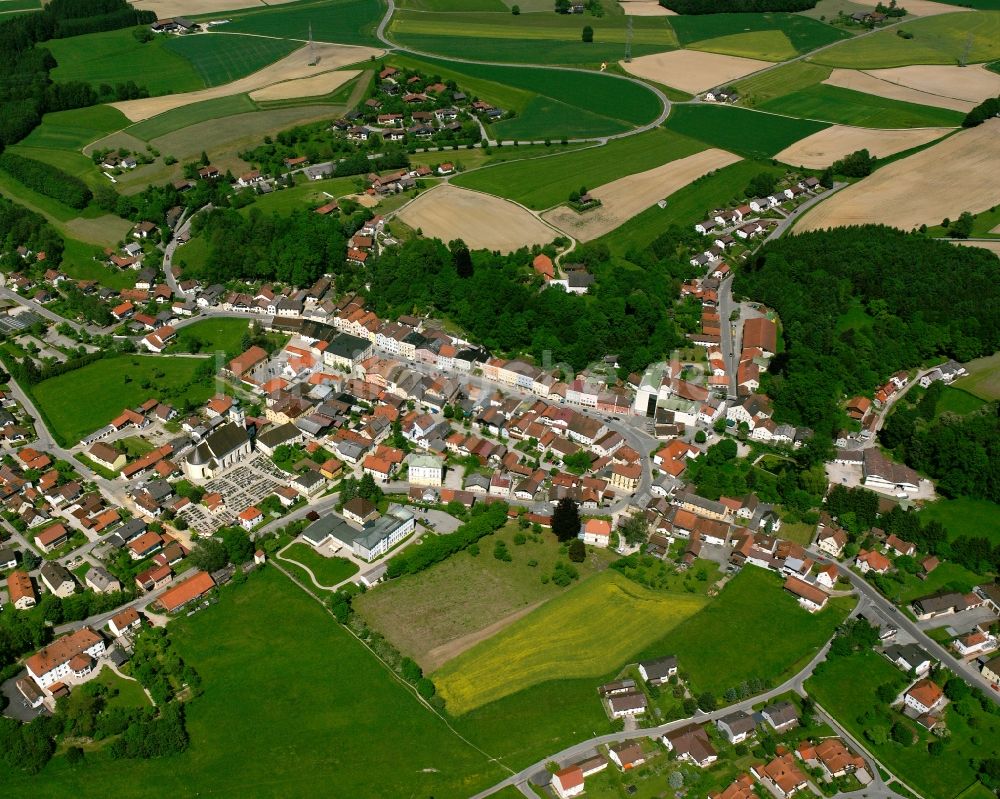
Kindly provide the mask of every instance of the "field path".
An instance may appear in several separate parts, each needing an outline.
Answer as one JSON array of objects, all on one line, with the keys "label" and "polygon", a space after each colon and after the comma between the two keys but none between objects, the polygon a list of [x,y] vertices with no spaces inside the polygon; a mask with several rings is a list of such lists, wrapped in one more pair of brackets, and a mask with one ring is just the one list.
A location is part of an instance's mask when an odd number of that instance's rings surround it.
[{"label": "field path", "polygon": [[435,671],[450,660],[478,643],[491,637],[544,604],[544,599],[516,611],[480,630],[469,633],[440,645],[430,650],[421,659],[421,667],[428,673]]}]

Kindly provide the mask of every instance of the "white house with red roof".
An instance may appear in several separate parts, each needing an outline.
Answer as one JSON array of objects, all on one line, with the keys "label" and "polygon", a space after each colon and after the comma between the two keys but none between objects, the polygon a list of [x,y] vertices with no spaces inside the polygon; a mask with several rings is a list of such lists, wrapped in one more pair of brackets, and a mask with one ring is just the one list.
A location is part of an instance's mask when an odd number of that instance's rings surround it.
[{"label": "white house with red roof", "polygon": [[611,525],[608,521],[600,519],[588,519],[582,527],[578,537],[586,544],[603,548],[608,548],[610,541],[611,529]]}]

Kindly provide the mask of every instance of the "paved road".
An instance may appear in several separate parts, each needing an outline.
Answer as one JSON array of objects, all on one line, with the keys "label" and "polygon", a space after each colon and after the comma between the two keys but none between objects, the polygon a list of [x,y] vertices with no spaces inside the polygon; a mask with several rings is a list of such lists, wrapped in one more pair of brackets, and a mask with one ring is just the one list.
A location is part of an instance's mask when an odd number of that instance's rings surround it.
[{"label": "paved road", "polygon": [[106,612],[94,615],[83,620],[64,624],[56,626],[54,631],[57,636],[87,626],[95,629],[103,627],[112,617],[128,607],[134,607],[137,611],[142,612],[172,586],[167,586],[148,593],[137,599],[124,603],[120,606]]}]

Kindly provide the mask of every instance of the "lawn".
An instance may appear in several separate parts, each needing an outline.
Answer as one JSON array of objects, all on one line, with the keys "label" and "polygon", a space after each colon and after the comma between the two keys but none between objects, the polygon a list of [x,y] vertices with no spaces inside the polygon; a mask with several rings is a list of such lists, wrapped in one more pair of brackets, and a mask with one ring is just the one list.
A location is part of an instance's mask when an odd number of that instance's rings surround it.
[{"label": "lawn", "polygon": [[151,703],[138,682],[134,680],[124,679],[116,674],[109,668],[103,668],[98,676],[92,681],[98,684],[107,687],[112,694],[108,701],[108,708],[149,707]]},{"label": "lawn", "polygon": [[1000,399],[1000,352],[974,360],[965,365],[969,374],[959,379],[954,385],[957,387],[989,401]]},{"label": "lawn", "polygon": [[732,205],[745,196],[746,187],[752,178],[762,172],[770,172],[777,176],[784,174],[784,169],[760,162],[744,161],[729,166],[702,177],[669,196],[666,209],[654,206],[638,215],[624,225],[598,240],[607,244],[615,252],[626,253],[632,248],[645,248],[671,225],[690,226],[704,219],[707,212],[722,205]]},{"label": "lawn", "polygon": [[941,499],[923,506],[920,513],[924,520],[937,520],[947,529],[950,539],[964,536],[971,537],[987,537],[995,544],[1000,544],[1000,506],[988,500],[964,497],[955,499]]},{"label": "lawn", "polygon": [[320,584],[331,587],[351,577],[359,571],[358,567],[352,562],[346,559],[337,557],[326,557],[318,554],[312,546],[299,542],[290,545],[281,555],[281,559],[290,559],[308,568]]},{"label": "lawn", "polygon": [[116,109],[106,104],[79,109],[48,113],[43,116],[41,124],[19,143],[24,146],[57,150],[79,151],[89,144],[129,125],[129,119]]},{"label": "lawn", "polygon": [[[989,578],[982,575],[978,575],[958,564],[945,561],[932,571],[926,580],[921,580],[916,576],[907,574],[897,597],[889,597],[900,604],[907,604],[916,599],[936,593],[953,583],[962,587],[964,592],[971,590],[975,586],[984,582],[989,582]],[[898,585],[894,581],[890,585]]]},{"label": "lawn", "polygon": [[946,413],[960,415],[965,415],[973,412],[981,408],[986,404],[984,400],[965,390],[954,386],[946,386],[943,391],[935,407],[936,416]]},{"label": "lawn", "polygon": [[801,61],[797,61],[756,76],[752,76],[734,83],[742,98],[741,102],[748,106],[754,106],[780,96],[807,89],[822,82],[830,76],[832,69]]},{"label": "lawn", "polygon": [[204,121],[219,119],[228,116],[257,110],[256,104],[245,94],[239,94],[202,101],[171,110],[132,125],[127,129],[127,133],[145,141],[149,141],[173,132]]},{"label": "lawn", "polygon": [[739,33],[700,41],[689,46],[691,49],[769,61],[783,61],[795,57],[798,53],[785,33],[779,30],[770,30]]},{"label": "lawn", "polygon": [[874,321],[873,317],[867,313],[862,303],[858,301],[854,301],[844,313],[838,318],[836,328],[837,333],[842,333],[851,330],[867,328],[871,327]]},{"label": "lawn", "polygon": [[308,39],[310,28],[315,41],[360,45],[382,46],[373,33],[383,12],[382,4],[375,0],[309,0],[285,5],[274,6],[263,10],[254,9],[225,15],[232,21],[225,26],[226,32],[246,33],[304,41]]},{"label": "lawn", "polygon": [[533,209],[540,210],[565,202],[570,192],[585,186],[592,189],[627,175],[645,171],[705,149],[699,142],[666,130],[656,129],[639,135],[611,141],[606,144],[551,157],[511,163],[469,172],[452,179],[453,184],[512,199]]},{"label": "lawn", "polygon": [[61,269],[70,277],[76,280],[96,280],[102,285],[117,290],[134,287],[137,276],[137,271],[129,269],[120,270],[109,266],[101,260],[95,260],[94,256],[103,253],[99,247],[72,239],[66,238]]},{"label": "lawn", "polygon": [[[876,690],[882,684],[893,682],[902,685],[905,675],[872,650],[845,657],[834,658],[821,665],[806,684],[807,691],[845,727],[866,745],[888,769],[926,796],[938,799],[951,799],[975,783],[975,772],[970,760],[1000,755],[1000,717],[986,714],[973,702],[976,728],[971,728],[969,722],[951,708],[947,709],[945,721],[951,734],[942,754],[930,759],[925,746],[932,736],[910,723],[910,727],[919,731],[919,742],[909,747],[890,742],[875,746],[864,735],[864,730],[880,721],[861,718],[870,711],[881,712],[884,705],[877,699]],[[979,742],[978,746],[972,743],[973,734]]]},{"label": "lawn", "polygon": [[824,123],[790,118],[727,106],[707,105],[686,105],[673,107],[666,123],[667,128],[681,134],[750,158],[769,158],[799,140],[828,127]]},{"label": "lawn", "polygon": [[850,37],[850,33],[804,16],[787,13],[740,13],[736,14],[711,14],[669,17],[669,21],[676,33],[680,46],[687,46],[693,43],[730,36],[763,31],[780,31],[785,35],[797,53],[805,53],[824,45]]},{"label": "lawn", "polygon": [[802,117],[855,126],[875,128],[941,127],[955,127],[961,124],[964,116],[961,112],[879,97],[835,86],[818,84],[759,104],[759,109],[796,117]]},{"label": "lawn", "polygon": [[913,38],[905,39],[897,35],[895,30],[881,31],[872,35],[846,42],[809,58],[816,63],[830,66],[863,69],[884,68],[918,64],[957,64],[964,54],[967,42],[971,36],[972,44],[968,58],[969,63],[992,61],[1000,57],[1000,11],[982,11],[975,13],[956,13],[918,19],[906,23],[901,29],[913,34]]},{"label": "lawn", "polygon": [[[567,591],[550,581],[541,583],[542,575],[551,575],[559,556],[560,546],[550,534],[527,536],[525,544],[515,544],[516,526],[511,525],[480,540],[478,557],[462,552],[420,573],[391,581],[357,599],[353,606],[370,625],[381,632],[399,649],[419,662],[429,672],[472,645],[478,634],[511,620],[511,614],[522,613]],[[599,553],[577,566],[583,580],[607,563],[607,553]],[[492,556],[497,540],[505,542],[512,559],[509,563]]]},{"label": "lawn", "polygon": [[589,677],[597,678],[630,659],[668,630],[698,612],[706,603],[705,598],[692,595],[659,593],[648,590],[611,570],[589,579],[450,661],[434,675],[434,681],[451,714],[459,715],[512,694],[517,690],[550,681]]},{"label": "lawn", "polygon": [[236,318],[215,318],[198,321],[180,329],[174,341],[169,348],[169,352],[189,353],[193,352],[210,353],[221,351],[227,354],[231,353],[240,354],[243,337],[249,329],[249,320]]},{"label": "lawn", "polygon": [[[201,796],[258,798],[300,796],[403,797],[465,798],[502,779],[505,774],[484,755],[460,739],[314,601],[274,569],[264,568],[245,585],[225,591],[217,605],[171,624],[171,634],[178,653],[201,676],[203,694],[185,706],[191,745],[185,753],[164,759],[144,761],[112,761],[102,752],[88,753],[86,764],[71,766],[59,756],[40,775],[6,774],[1,778],[8,793],[44,798],[87,795],[97,779],[110,794],[118,797],[191,796],[196,785]],[[364,763],[376,763],[377,776]]]},{"label": "lawn", "polygon": [[289,54],[300,47],[299,43],[281,39],[223,34],[212,34],[198,36],[166,37],[166,48],[189,61],[207,86],[211,87],[231,82],[257,71]]},{"label": "lawn", "polygon": [[196,374],[203,360],[183,357],[160,358],[151,356],[124,355],[102,359],[75,370],[47,379],[31,387],[31,393],[49,428],[63,445],[73,445],[90,433],[106,425],[126,408],[136,406],[153,397],[181,408],[189,403],[200,404],[213,395],[215,388],[211,379],[196,380]]},{"label": "lawn", "polygon": [[132,29],[121,29],[47,41],[45,47],[50,50],[59,65],[50,73],[54,82],[83,81],[95,86],[102,84],[116,85],[130,80],[147,89],[151,95],[157,95],[197,90],[205,87],[205,83],[191,62],[168,47],[167,42],[174,37],[157,37],[147,43],[141,43],[133,36]]},{"label": "lawn", "polygon": [[[757,678],[776,686],[803,667],[830,638],[856,602],[850,597],[832,599],[823,611],[812,615],[800,607],[794,597],[782,589],[782,578],[756,567],[746,567],[726,585],[718,597],[699,613],[676,627],[641,654],[641,658],[672,654],[677,656],[680,669],[688,674],[693,692],[710,691],[721,697],[725,690],[751,678]],[[718,659],[722,652],[739,653],[738,657],[727,658],[723,669]]]}]

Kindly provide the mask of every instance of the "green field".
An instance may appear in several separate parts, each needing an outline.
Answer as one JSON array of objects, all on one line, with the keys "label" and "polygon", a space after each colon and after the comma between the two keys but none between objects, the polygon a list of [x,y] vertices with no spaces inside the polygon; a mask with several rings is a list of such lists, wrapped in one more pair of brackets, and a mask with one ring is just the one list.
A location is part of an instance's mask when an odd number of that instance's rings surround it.
[{"label": "green field", "polygon": [[77,280],[96,280],[102,285],[117,290],[134,287],[138,272],[130,269],[120,270],[109,266],[102,260],[95,260],[95,255],[104,256],[101,247],[66,238],[61,269],[70,277]]},{"label": "green field", "polygon": [[995,354],[974,360],[965,365],[969,374],[959,379],[954,385],[983,399],[989,401],[1000,399],[1000,352]]},{"label": "green field", "polygon": [[[171,623],[171,637],[178,654],[201,676],[203,694],[185,706],[191,745],[185,753],[162,759],[112,761],[104,751],[88,751],[84,765],[71,766],[60,755],[40,774],[2,773],[6,793],[46,799],[89,795],[96,780],[114,797],[189,796],[276,798],[332,795],[373,799],[434,796],[438,799],[463,799],[502,779],[506,775],[481,752],[461,740],[311,598],[274,569],[265,568],[245,585],[226,591],[216,606]],[[377,763],[377,778],[364,763]],[[380,751],[373,757],[374,742]]]},{"label": "green field", "polygon": [[225,26],[225,32],[246,33],[297,40],[304,42],[308,39],[310,25],[314,41],[379,46],[381,45],[373,33],[384,10],[378,0],[304,0],[306,1],[270,7],[262,10],[257,9],[225,14],[232,21]]},{"label": "green field", "polygon": [[704,149],[700,143],[667,130],[657,129],[639,135],[611,141],[606,144],[551,157],[511,163],[469,172],[451,180],[453,184],[512,199],[533,209],[540,210],[565,202],[570,192],[585,186],[591,189],[627,175],[651,169],[673,160],[687,156]]},{"label": "green field", "polygon": [[[902,686],[906,677],[884,658],[870,650],[850,656],[834,658],[821,665],[806,683],[806,690],[850,732],[873,752],[886,767],[925,796],[937,799],[951,799],[975,783],[975,772],[970,760],[1000,755],[1000,717],[985,714],[976,703],[972,703],[975,728],[951,707],[946,712],[946,722],[950,735],[942,754],[930,759],[925,746],[933,737],[912,723],[908,725],[919,732],[919,742],[907,747],[891,742],[875,746],[863,733],[874,724],[883,724],[882,719],[874,720],[863,717],[868,711],[885,712],[883,703],[877,699],[876,690],[880,685],[891,682]],[[978,743],[971,742],[974,736]]]},{"label": "green field", "polygon": [[795,119],[728,106],[712,105],[686,105],[674,107],[666,123],[667,128],[681,134],[750,158],[769,158],[799,140],[826,128],[825,123]]},{"label": "green field", "polygon": [[798,53],[785,33],[778,30],[739,33],[705,40],[689,45],[691,49],[770,61],[783,61],[795,57]]},{"label": "green field", "polygon": [[234,318],[214,318],[195,322],[180,329],[169,348],[169,353],[188,353],[192,352],[209,353],[219,352],[239,354],[243,337],[249,329],[249,320]]},{"label": "green field", "polygon": [[534,685],[553,680],[567,680],[590,676],[596,678],[628,660],[671,628],[695,614],[706,603],[703,597],[680,594],[669,595],[650,591],[610,570],[586,581],[450,661],[433,676],[450,713],[459,715]]},{"label": "green field", "polygon": [[332,587],[351,577],[359,571],[358,567],[352,562],[344,558],[335,557],[331,558],[320,555],[312,546],[299,542],[292,544],[281,553],[281,559],[289,559],[309,569],[317,581],[323,586]]},{"label": "green field", "polygon": [[797,53],[804,53],[842,39],[850,38],[850,33],[802,15],[786,13],[741,13],[737,14],[709,14],[689,16],[673,16],[668,18],[682,47],[708,40],[763,31],[781,31]]},{"label": "green field", "polygon": [[702,177],[669,196],[666,208],[653,207],[644,211],[617,229],[599,239],[617,252],[624,254],[633,248],[644,249],[671,225],[689,227],[704,219],[708,211],[721,205],[734,205],[745,196],[745,191],[751,179],[761,172],[770,172],[776,176],[782,175],[785,170],[762,162],[742,161]]},{"label": "green field", "polygon": [[963,536],[972,537],[988,537],[994,545],[1000,545],[1000,506],[985,499],[963,498],[953,499],[941,499],[925,505],[919,513],[924,520],[937,520],[945,527],[951,539]]},{"label": "green field", "polygon": [[0,3],[0,14],[10,14],[15,12],[37,10],[41,7],[39,0],[3,0]]},{"label": "green field", "polygon": [[208,87],[225,84],[250,74],[284,57],[301,46],[297,43],[281,39],[221,34],[207,34],[195,36],[170,37],[165,40],[167,49],[189,61]]},{"label": "green field", "polygon": [[167,47],[168,37],[158,37],[145,44],[140,43],[132,34],[132,29],[123,29],[48,41],[45,46],[51,51],[59,65],[49,73],[54,82],[83,81],[95,86],[102,84],[113,85],[131,80],[148,89],[151,95],[185,92],[204,88],[204,82],[191,62]]},{"label": "green field", "polygon": [[936,405],[936,415],[946,413],[960,415],[969,414],[979,409],[986,404],[984,400],[965,390],[954,386],[946,386],[943,391]]},{"label": "green field", "polygon": [[45,114],[40,125],[19,143],[25,146],[61,150],[78,151],[94,141],[129,125],[129,119],[112,106],[100,105],[79,109]]},{"label": "green field", "polygon": [[463,12],[482,11],[509,12],[509,7],[499,0],[403,0],[397,4],[397,8],[436,12]]},{"label": "green field", "polygon": [[875,34],[844,43],[811,57],[810,61],[828,66],[864,69],[896,67],[914,64],[958,64],[965,51],[967,41],[971,38],[972,44],[968,58],[969,63],[992,61],[1000,57],[1000,11],[982,11],[974,13],[957,13],[917,19],[904,25],[903,29],[913,34],[913,39],[903,39],[893,30],[881,31]]},{"label": "green field", "polygon": [[740,103],[752,107],[774,98],[809,88],[820,83],[831,75],[831,69],[801,61],[797,61],[756,76],[749,77],[735,82],[735,86],[742,97]]},{"label": "green field", "polygon": [[203,101],[171,110],[134,124],[127,128],[127,133],[145,141],[149,141],[198,123],[241,113],[255,111],[258,106],[245,94],[238,94]]},{"label": "green field", "polygon": [[[978,575],[958,564],[950,562],[943,562],[929,574],[926,580],[922,580],[914,575],[906,575],[897,595],[888,598],[904,606],[916,599],[936,593],[951,584],[961,585],[968,590],[979,584],[990,581],[985,575]],[[891,585],[897,585],[894,581]]]},{"label": "green field", "polygon": [[163,358],[149,356],[123,355],[100,360],[75,370],[45,380],[31,387],[31,394],[53,435],[64,444],[71,445],[108,423],[126,408],[134,407],[151,398],[155,398],[182,408],[188,403],[200,404],[213,395],[216,390],[211,380],[194,382],[196,372],[203,360],[183,357]]},{"label": "green field", "polygon": [[[450,13],[402,12],[395,13],[389,30],[393,40],[412,50],[456,58],[517,63],[536,63],[598,66],[603,62],[613,63],[622,58],[626,36],[626,18],[622,15],[608,15],[581,20],[573,15],[542,14]],[[633,17],[632,53],[636,57],[677,47],[677,39],[665,17]],[[581,30],[586,23],[594,30],[594,42],[582,43]]]},{"label": "green field", "polygon": [[149,707],[151,703],[142,688],[141,684],[134,680],[124,679],[105,666],[93,682],[108,688],[114,695],[109,697],[108,704],[109,708]]},{"label": "green field", "polygon": [[878,128],[934,127],[957,127],[965,116],[961,112],[879,97],[835,86],[818,84],[809,88],[787,94],[758,105],[759,109],[787,115],[863,127]]}]

